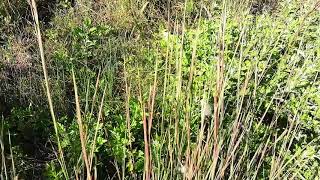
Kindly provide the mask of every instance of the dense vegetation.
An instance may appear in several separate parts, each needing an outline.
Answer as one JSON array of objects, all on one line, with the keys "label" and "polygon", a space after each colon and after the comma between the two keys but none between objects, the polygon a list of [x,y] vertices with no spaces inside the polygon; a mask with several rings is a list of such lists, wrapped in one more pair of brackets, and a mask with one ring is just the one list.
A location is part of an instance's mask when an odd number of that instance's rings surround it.
[{"label": "dense vegetation", "polygon": [[199,0],[94,0],[58,0],[54,1],[36,0],[11,0],[0,2],[0,117],[1,179],[299,179],[319,179],[320,147],[320,1],[310,0],[219,0],[215,1]]}]

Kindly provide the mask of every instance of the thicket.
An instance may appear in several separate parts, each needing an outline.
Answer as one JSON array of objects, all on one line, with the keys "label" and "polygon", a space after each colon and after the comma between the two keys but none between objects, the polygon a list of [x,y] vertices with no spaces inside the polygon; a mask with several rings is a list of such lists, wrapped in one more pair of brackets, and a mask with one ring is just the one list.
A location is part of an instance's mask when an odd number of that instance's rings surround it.
[{"label": "thicket", "polygon": [[1,179],[206,179],[320,179],[319,165],[320,151],[320,77],[320,2],[292,0],[213,1],[199,0],[138,0],[56,1],[13,0],[0,2],[0,111]]}]

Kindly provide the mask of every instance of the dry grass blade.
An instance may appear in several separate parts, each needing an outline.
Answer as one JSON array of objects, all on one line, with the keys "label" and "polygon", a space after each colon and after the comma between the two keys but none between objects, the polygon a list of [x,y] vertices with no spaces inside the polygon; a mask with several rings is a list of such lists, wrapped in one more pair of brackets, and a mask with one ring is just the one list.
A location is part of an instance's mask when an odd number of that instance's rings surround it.
[{"label": "dry grass blade", "polygon": [[148,138],[147,121],[146,114],[144,105],[142,105],[143,111],[143,117],[142,117],[144,133],[145,155],[145,178],[146,180],[150,180],[150,158],[149,147]]},{"label": "dry grass blade", "polygon": [[100,121],[102,117],[102,113],[103,109],[104,101],[107,88],[107,86],[105,86],[102,98],[100,105],[97,121],[96,128],[95,127],[95,132],[92,147],[91,145],[91,149],[89,157],[89,168],[91,172],[92,166],[93,156],[96,145],[96,141],[100,125]]},{"label": "dry grass blade", "polygon": [[212,168],[211,171],[213,177],[215,173],[216,164],[218,160],[219,152],[219,127],[221,122],[220,121],[220,117],[222,117],[224,108],[223,101],[223,91],[224,69],[225,63],[224,65],[224,60],[225,40],[224,38],[226,26],[226,3],[227,2],[223,1],[223,12],[221,16],[221,23],[220,28],[218,45],[219,47],[219,55],[217,63],[216,72],[217,70],[216,83],[216,93],[214,97],[214,151]]},{"label": "dry grass blade", "polygon": [[[151,176],[150,167],[150,151],[148,133],[148,124],[145,109],[145,105],[143,101],[141,89],[141,84],[139,81],[139,98],[140,104],[142,111],[142,116],[144,139],[144,154],[145,158],[144,169],[144,179],[146,180],[150,180],[150,174]],[[138,73],[139,75],[139,72]]]},{"label": "dry grass blade", "polygon": [[46,93],[48,100],[50,112],[54,126],[58,147],[59,161],[61,165],[63,173],[66,179],[70,179],[69,178],[66,168],[63,152],[60,141],[59,136],[58,130],[58,126],[55,115],[53,107],[53,104],[50,91],[49,81],[46,63],[45,60],[44,51],[41,34],[39,22],[38,14],[35,0],[30,0],[29,2],[31,9],[32,15],[34,19],[35,24],[35,28],[40,54],[43,71],[44,76],[45,80]]},{"label": "dry grass blade", "polygon": [[83,128],[81,116],[80,102],[79,101],[78,92],[76,83],[75,76],[73,69],[72,68],[72,73],[74,88],[75,93],[76,109],[77,123],[78,121],[79,130],[81,145],[83,160],[84,160],[87,172],[87,179],[90,180],[91,180],[91,176],[90,167],[86,150],[86,134],[83,132],[85,132]]},{"label": "dry grass blade", "polygon": [[[124,72],[125,90],[125,107],[126,121],[127,131],[129,142],[129,150],[132,151],[132,138],[131,127],[130,110],[130,85],[128,83],[128,77],[126,67],[126,62],[124,62]],[[129,160],[131,164],[134,164],[134,159],[131,154],[130,156],[129,154]]]}]

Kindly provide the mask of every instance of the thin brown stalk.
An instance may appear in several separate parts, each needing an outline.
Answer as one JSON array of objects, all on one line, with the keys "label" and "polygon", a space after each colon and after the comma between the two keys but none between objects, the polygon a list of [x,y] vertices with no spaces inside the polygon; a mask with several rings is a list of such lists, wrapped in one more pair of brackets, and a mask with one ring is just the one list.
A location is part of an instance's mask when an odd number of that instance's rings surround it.
[{"label": "thin brown stalk", "polygon": [[[130,91],[130,85],[128,83],[128,76],[126,66],[126,62],[124,62],[124,72],[125,90],[125,109],[126,119],[127,131],[129,142],[129,149],[131,152],[132,148],[132,142],[131,126],[130,109]],[[131,154],[130,156],[129,154],[129,160],[131,164],[134,164],[134,159]]]},{"label": "thin brown stalk", "polygon": [[45,80],[46,93],[49,105],[50,112],[52,119],[54,127],[56,138],[57,139],[59,162],[62,168],[63,173],[66,179],[70,179],[69,178],[66,168],[63,152],[59,138],[58,127],[53,107],[53,105],[50,90],[49,81],[46,63],[45,61],[44,50],[43,46],[42,39],[39,22],[37,8],[35,0],[30,0],[29,2],[31,9],[32,15],[34,19],[35,24],[35,28],[40,54],[43,71],[44,76]]},{"label": "thin brown stalk", "polygon": [[[149,147],[151,142],[151,135],[152,125],[154,113],[155,98],[156,94],[157,86],[158,62],[157,58],[156,60],[156,64],[154,76],[154,80],[153,84],[152,89],[150,92],[150,103],[148,108],[149,112],[148,125],[148,137]],[[151,173],[152,171],[152,157],[151,148],[150,146],[149,148],[149,168]]]},{"label": "thin brown stalk", "polygon": [[151,103],[149,108],[150,114],[148,122],[148,128],[149,140],[150,142],[150,138],[152,126],[153,117],[154,109],[155,99],[157,87],[157,82],[158,60],[156,60],[156,64],[154,78],[153,86],[151,94]]},{"label": "thin brown stalk", "polygon": [[128,78],[126,68],[125,62],[124,64],[124,77],[125,83],[126,99],[125,107],[126,115],[126,120],[128,132],[129,145],[130,149],[132,149],[131,136],[131,128],[130,111],[130,86],[128,84]]},{"label": "thin brown stalk", "polygon": [[91,145],[91,150],[89,156],[89,169],[91,173],[92,166],[93,156],[96,145],[96,141],[98,132],[100,125],[100,120],[101,122],[103,108],[104,102],[107,86],[107,84],[104,89],[103,94],[100,105],[99,110],[97,121],[96,127],[95,128],[95,132],[92,147]]},{"label": "thin brown stalk", "polygon": [[220,122],[220,115],[224,114],[222,113],[224,109],[223,100],[223,95],[222,91],[224,75],[224,51],[225,49],[224,38],[226,22],[226,3],[224,0],[223,5],[223,12],[221,16],[221,23],[219,41],[219,55],[217,65],[216,89],[216,93],[214,97],[214,153],[212,170],[212,173],[213,177],[215,173],[215,169],[219,154],[219,140],[218,138]]},{"label": "thin brown stalk", "polygon": [[146,117],[145,108],[146,107],[142,106],[143,110],[143,117],[142,117],[144,133],[145,152],[145,178],[146,180],[150,180],[150,166],[149,162],[150,164],[149,149],[148,137],[147,128],[147,121]]},{"label": "thin brown stalk", "polygon": [[77,169],[74,169],[75,177],[76,180],[79,180],[78,173],[76,170]]},{"label": "thin brown stalk", "polygon": [[90,167],[86,150],[86,134],[84,133],[84,129],[82,123],[81,115],[80,104],[79,100],[77,87],[76,83],[75,76],[73,69],[72,70],[72,75],[74,87],[75,95],[76,107],[76,111],[77,121],[79,128],[80,139],[82,152],[83,160],[84,160],[87,172],[87,179],[90,180],[91,180],[91,176]]},{"label": "thin brown stalk", "polygon": [[145,109],[145,104],[144,106],[142,95],[141,84],[140,82],[138,83],[139,89],[139,99],[141,108],[143,112],[142,119],[143,124],[144,138],[144,152],[145,160],[144,175],[144,179],[146,180],[150,180],[150,163],[149,150],[148,133],[148,126]]}]

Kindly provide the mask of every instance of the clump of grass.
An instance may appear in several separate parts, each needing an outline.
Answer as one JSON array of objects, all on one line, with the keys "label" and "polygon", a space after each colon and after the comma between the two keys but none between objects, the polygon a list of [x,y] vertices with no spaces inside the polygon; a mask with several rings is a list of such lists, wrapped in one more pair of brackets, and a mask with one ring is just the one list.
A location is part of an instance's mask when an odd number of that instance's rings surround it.
[{"label": "clump of grass", "polygon": [[[187,50],[183,46],[186,34],[183,27],[181,36],[171,35],[163,39],[168,42],[164,62],[156,57],[154,61],[161,62],[159,66],[165,68],[160,70],[159,74],[164,73],[163,78],[158,78],[158,89],[164,88],[158,95],[163,97],[162,105],[158,100],[155,105],[162,110],[158,118],[160,124],[153,126],[166,127],[154,133],[151,140],[147,141],[148,152],[156,162],[152,162],[154,171],[145,170],[147,174],[151,174],[155,178],[217,179],[226,178],[257,178],[262,176],[273,179],[294,177],[294,175],[284,170],[287,165],[295,159],[297,155],[290,155],[294,140],[301,129],[300,119],[302,114],[298,111],[287,113],[283,104],[275,103],[276,99],[287,96],[283,88],[292,82],[285,81],[275,89],[271,96],[266,100],[259,99],[267,94],[257,96],[263,85],[263,79],[265,79],[270,68],[274,68],[271,55],[267,60],[263,70],[258,68],[259,60],[252,60],[261,57],[253,55],[251,60],[245,59],[250,51],[260,51],[251,49],[252,45],[247,45],[243,42],[250,42],[250,29],[255,25],[250,22],[251,14],[244,14],[240,27],[232,27],[240,30],[237,41],[230,44],[226,38],[230,38],[230,26],[226,27],[233,18],[229,13],[228,6],[223,6],[220,28],[218,38],[215,42],[217,52],[209,67],[213,69],[198,90],[193,86],[199,78],[193,80],[193,74],[197,74],[197,71],[201,72],[199,62],[195,64],[196,54],[204,49],[198,49],[196,45]],[[198,120],[200,116],[199,106],[201,97],[207,94],[213,99],[213,115],[207,129],[203,128],[204,120]],[[283,121],[280,116],[287,114],[286,124],[281,131],[277,130],[279,121]],[[184,53],[190,53],[190,58],[183,72],[182,59]],[[191,45],[197,44],[199,30],[190,36],[194,39],[189,40]],[[283,57],[294,57],[296,52],[289,50],[288,54],[278,57],[283,61],[287,60]],[[271,107],[275,110],[269,123],[265,122]],[[292,73],[297,66],[288,66],[283,68]],[[230,92],[230,86],[234,87],[233,99],[227,96]],[[261,129],[262,130],[258,142],[253,138]],[[287,43],[295,41],[297,37],[293,35]],[[247,69],[243,70],[247,61],[252,63]],[[290,73],[286,77],[290,79],[297,75]],[[266,44],[261,44],[266,51],[272,53],[272,49],[266,50]],[[147,155],[146,160],[149,166],[151,158]],[[281,42],[277,41],[274,47],[281,46]],[[173,97],[171,101],[163,100],[167,97]],[[300,171],[294,164],[291,168]],[[274,73],[281,74],[282,68]],[[295,28],[296,33],[300,33],[299,28]],[[137,79],[150,75],[140,75]],[[310,11],[306,12],[302,17],[308,15]],[[147,86],[147,81],[145,85],[137,85],[141,87]],[[194,131],[191,131],[192,126],[196,127]],[[281,34],[274,39],[281,38]],[[255,149],[251,146],[255,143]],[[189,79],[185,78],[188,73]],[[149,88],[145,88],[146,93]],[[293,158],[288,159],[289,155]],[[168,66],[168,64],[177,66]]]}]

